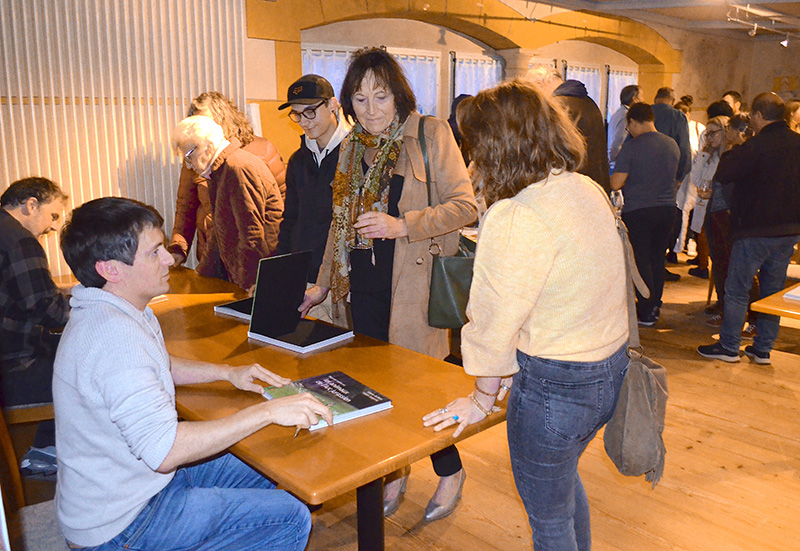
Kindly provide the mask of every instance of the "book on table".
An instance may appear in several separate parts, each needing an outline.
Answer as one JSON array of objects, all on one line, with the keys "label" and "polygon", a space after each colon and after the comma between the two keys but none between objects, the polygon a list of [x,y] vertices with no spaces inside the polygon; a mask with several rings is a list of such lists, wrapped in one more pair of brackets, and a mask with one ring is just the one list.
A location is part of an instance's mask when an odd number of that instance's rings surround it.
[{"label": "book on table", "polygon": [[788,299],[795,300],[800,300],[800,286],[796,286],[785,293],[784,292],[784,297]]},{"label": "book on table", "polygon": [[249,322],[252,312],[253,300],[252,296],[247,298],[214,306],[214,311],[215,313],[229,316]]},{"label": "book on table", "polygon": [[233,316],[249,322],[248,337],[252,339],[299,353],[306,353],[345,341],[353,337],[353,332],[319,320],[303,318],[297,309],[303,300],[312,255],[311,251],[304,251],[260,259],[259,263],[254,294],[252,298],[219,305],[214,308],[216,313]]},{"label": "book on table", "polygon": [[[267,387],[264,391],[265,398],[270,399],[307,392],[311,393],[331,409],[333,416],[333,425],[338,424],[342,422],[386,410],[392,407],[392,403],[390,399],[340,371],[338,371],[294,381],[282,387]],[[327,422],[321,419],[318,423],[312,426],[308,430],[314,430],[328,426]]]}]

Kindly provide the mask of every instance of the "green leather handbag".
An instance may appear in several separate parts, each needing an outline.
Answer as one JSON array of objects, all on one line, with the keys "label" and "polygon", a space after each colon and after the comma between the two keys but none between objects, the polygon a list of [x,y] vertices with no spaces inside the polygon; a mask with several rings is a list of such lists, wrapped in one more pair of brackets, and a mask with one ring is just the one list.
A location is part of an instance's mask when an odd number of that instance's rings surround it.
[{"label": "green leather handbag", "polygon": [[[441,256],[441,248],[432,238],[429,248],[432,258],[432,263],[428,315],[428,322],[431,327],[455,329],[461,328],[467,321],[466,310],[472,278],[474,261],[474,247],[469,247],[472,243],[462,235],[456,255],[447,257]],[[429,207],[431,204],[431,184],[428,155],[424,133],[424,117],[420,117],[418,134],[424,162]]]}]

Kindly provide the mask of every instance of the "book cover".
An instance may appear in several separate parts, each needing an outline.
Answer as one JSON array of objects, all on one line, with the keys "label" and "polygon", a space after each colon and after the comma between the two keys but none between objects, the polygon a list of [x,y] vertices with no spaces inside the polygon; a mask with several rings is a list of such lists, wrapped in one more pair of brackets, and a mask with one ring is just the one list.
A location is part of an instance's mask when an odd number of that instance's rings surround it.
[{"label": "book cover", "polygon": [[[338,424],[342,422],[364,416],[391,408],[392,404],[390,399],[342,372],[338,371],[298,380],[282,387],[267,387],[264,391],[265,398],[270,399],[307,392],[311,393],[331,409],[333,416],[333,424]],[[317,424],[311,426],[309,430],[314,430],[328,426],[324,420],[320,420]]]},{"label": "book cover", "polygon": [[250,321],[254,299],[251,297],[214,306],[214,313],[230,316],[246,321]]},{"label": "book cover", "polygon": [[354,334],[351,330],[341,328],[322,321],[311,319],[300,319],[296,327],[292,332],[276,336],[269,336],[258,330],[258,325],[252,319],[248,337],[262,342],[290,350],[302,354],[307,353],[353,338]]},{"label": "book cover", "polygon": [[793,288],[788,291],[783,296],[787,299],[796,300],[800,300],[800,286]]}]

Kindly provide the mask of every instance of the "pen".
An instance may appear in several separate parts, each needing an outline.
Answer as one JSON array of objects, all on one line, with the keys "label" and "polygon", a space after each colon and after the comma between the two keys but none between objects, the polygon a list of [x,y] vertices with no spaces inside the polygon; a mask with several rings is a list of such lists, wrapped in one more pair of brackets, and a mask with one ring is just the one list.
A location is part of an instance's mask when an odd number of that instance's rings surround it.
[{"label": "pen", "polygon": [[296,438],[299,433],[302,427],[298,426],[294,434],[294,438]]}]

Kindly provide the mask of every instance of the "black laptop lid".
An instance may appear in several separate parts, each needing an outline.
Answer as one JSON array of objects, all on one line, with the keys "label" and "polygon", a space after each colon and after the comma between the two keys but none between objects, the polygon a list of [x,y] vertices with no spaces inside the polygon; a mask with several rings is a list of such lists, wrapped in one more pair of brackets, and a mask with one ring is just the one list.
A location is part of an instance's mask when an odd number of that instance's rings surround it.
[{"label": "black laptop lid", "polygon": [[311,250],[261,259],[259,263],[256,287],[250,325],[250,332],[257,333],[270,337],[277,337],[295,331],[301,318],[298,308],[303,301],[308,273],[312,257]]}]

